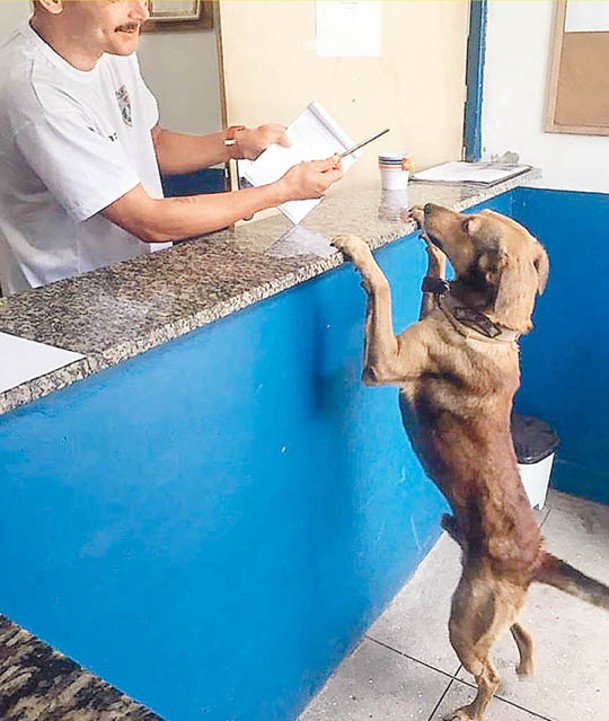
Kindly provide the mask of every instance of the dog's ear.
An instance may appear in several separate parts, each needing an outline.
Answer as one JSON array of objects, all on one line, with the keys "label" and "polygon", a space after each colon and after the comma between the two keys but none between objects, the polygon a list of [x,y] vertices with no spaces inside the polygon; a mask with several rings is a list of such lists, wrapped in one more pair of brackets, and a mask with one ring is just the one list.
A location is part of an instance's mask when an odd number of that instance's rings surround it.
[{"label": "dog's ear", "polygon": [[[532,328],[531,318],[535,297],[541,285],[541,274],[529,257],[518,254],[510,254],[506,248],[500,248],[498,255],[498,266],[500,273],[494,307],[494,319],[499,324],[522,333],[528,332]],[[540,255],[540,269],[543,262]]]},{"label": "dog's ear", "polygon": [[483,222],[482,218],[476,215],[473,215],[466,217],[462,224],[462,229],[470,235],[475,235],[478,233]]},{"label": "dog's ear", "polygon": [[537,287],[539,295],[544,292],[547,282],[549,274],[549,259],[545,250],[539,242],[537,242],[538,250],[534,260],[534,264],[538,277],[538,282]]},{"label": "dog's ear", "polygon": [[477,269],[483,276],[485,284],[491,288],[497,288],[502,269],[502,251],[498,250],[493,247],[487,247],[479,255],[477,259]]}]

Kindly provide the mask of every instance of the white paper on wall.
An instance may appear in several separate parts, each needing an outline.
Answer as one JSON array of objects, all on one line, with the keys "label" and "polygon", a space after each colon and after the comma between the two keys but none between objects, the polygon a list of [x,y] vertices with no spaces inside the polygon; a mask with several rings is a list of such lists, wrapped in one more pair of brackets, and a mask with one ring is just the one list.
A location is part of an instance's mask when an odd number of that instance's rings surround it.
[{"label": "white paper on wall", "polygon": [[374,0],[316,0],[316,54],[321,57],[379,57],[381,53],[381,19],[382,5],[380,1]]},{"label": "white paper on wall", "polygon": [[567,3],[565,21],[565,32],[605,32],[609,31],[609,2],[597,0],[571,0]]}]

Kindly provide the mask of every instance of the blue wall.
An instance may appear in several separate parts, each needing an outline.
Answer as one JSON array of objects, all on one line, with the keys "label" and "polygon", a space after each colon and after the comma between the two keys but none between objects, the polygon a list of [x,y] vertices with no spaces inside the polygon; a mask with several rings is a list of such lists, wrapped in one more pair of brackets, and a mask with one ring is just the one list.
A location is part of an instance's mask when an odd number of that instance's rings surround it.
[{"label": "blue wall", "polygon": [[513,216],[528,227],[547,248],[550,258],[550,280],[546,292],[538,301],[534,319],[536,327],[522,342],[522,387],[517,399],[518,410],[538,416],[553,424],[562,440],[553,475],[553,485],[564,491],[609,504],[609,384],[607,376],[609,365],[609,311],[606,303],[609,286],[609,195],[554,191],[519,188],[514,194]]},{"label": "blue wall", "polygon": [[[366,389],[360,382],[365,299],[351,266],[344,267],[0,418],[0,544],[3,561],[0,610],[172,721],[291,721],[410,574],[436,537],[444,504],[411,452],[401,427],[395,388]],[[606,500],[607,356],[602,289],[608,256],[604,238],[608,198],[523,190],[496,198],[489,206],[529,224],[551,252],[552,272],[547,294],[538,301],[535,331],[523,341],[523,387],[518,400],[521,409],[553,422],[563,440],[556,475],[562,488]],[[422,243],[412,236],[375,253],[394,289],[394,320],[398,330],[417,318],[425,259]]]},{"label": "blue wall", "polygon": [[[350,647],[403,583],[438,535],[443,501],[420,469],[402,431],[395,388],[369,389],[360,384],[365,299],[356,274],[347,266],[0,418],[0,544],[3,562],[0,610],[171,721],[285,721],[295,717]],[[401,327],[416,319],[425,255],[421,241],[412,236],[377,253],[396,289],[396,326]]]}]

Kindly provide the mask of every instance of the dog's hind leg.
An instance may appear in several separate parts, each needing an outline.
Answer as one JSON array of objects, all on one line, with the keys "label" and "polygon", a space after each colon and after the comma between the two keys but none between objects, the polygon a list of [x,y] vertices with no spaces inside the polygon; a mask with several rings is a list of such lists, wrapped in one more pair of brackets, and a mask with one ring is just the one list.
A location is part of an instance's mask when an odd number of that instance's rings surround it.
[{"label": "dog's hind leg", "polygon": [[518,588],[494,576],[481,566],[474,568],[466,564],[460,581],[453,598],[451,617],[449,627],[451,643],[465,669],[474,676],[477,686],[476,698],[469,704],[446,716],[450,721],[482,721],[485,712],[501,680],[489,658],[489,654],[498,636],[512,624],[524,600],[524,596]]},{"label": "dog's hind leg", "polygon": [[[499,685],[500,679],[488,656],[489,649],[496,637],[490,634],[494,625],[492,611],[483,630],[474,627],[484,620],[485,610],[480,616],[475,612],[461,616],[459,608],[453,607],[453,612],[450,623],[450,637],[451,643],[464,668],[474,677],[477,687],[477,692],[473,702],[445,716],[445,721],[482,721],[484,713],[494,694]],[[487,611],[493,607],[493,601],[491,597],[488,601]],[[482,638],[475,639],[480,630],[484,633]]]},{"label": "dog's hind leg", "polygon": [[497,674],[491,662],[486,658],[483,662],[477,659],[471,659],[470,668],[465,667],[474,675],[478,688],[476,697],[472,703],[444,716],[444,721],[482,721],[484,713],[498,686],[499,686],[500,678]]},{"label": "dog's hind leg", "polygon": [[[518,648],[520,658],[520,662],[515,671],[521,676],[528,676],[534,674],[533,647],[532,637],[519,623],[515,623],[510,627],[510,631]],[[456,518],[452,515],[448,514],[443,514],[441,521],[441,526],[456,543],[463,548],[463,543]]]},{"label": "dog's hind leg", "polygon": [[533,643],[532,638],[528,632],[518,623],[514,623],[510,628],[511,633],[517,645],[520,656],[520,662],[515,671],[522,676],[532,675],[534,671],[533,652]]}]

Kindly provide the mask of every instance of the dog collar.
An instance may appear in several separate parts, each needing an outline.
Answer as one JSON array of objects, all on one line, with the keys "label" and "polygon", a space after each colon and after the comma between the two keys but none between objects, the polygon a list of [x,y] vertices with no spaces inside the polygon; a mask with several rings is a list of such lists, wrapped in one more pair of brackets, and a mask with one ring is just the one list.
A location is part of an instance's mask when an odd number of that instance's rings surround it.
[{"label": "dog collar", "polygon": [[[451,323],[460,334],[473,339],[495,341],[510,343],[518,341],[520,333],[505,328],[495,323],[487,316],[462,304],[450,295],[450,284],[443,279],[424,277],[421,288],[423,292],[430,292],[435,295],[439,307]],[[467,330],[473,330],[478,336],[471,335]]]},{"label": "dog collar", "polygon": [[436,295],[442,295],[450,290],[450,285],[447,281],[443,279],[426,276],[423,279],[421,287],[421,292],[430,292]]}]

